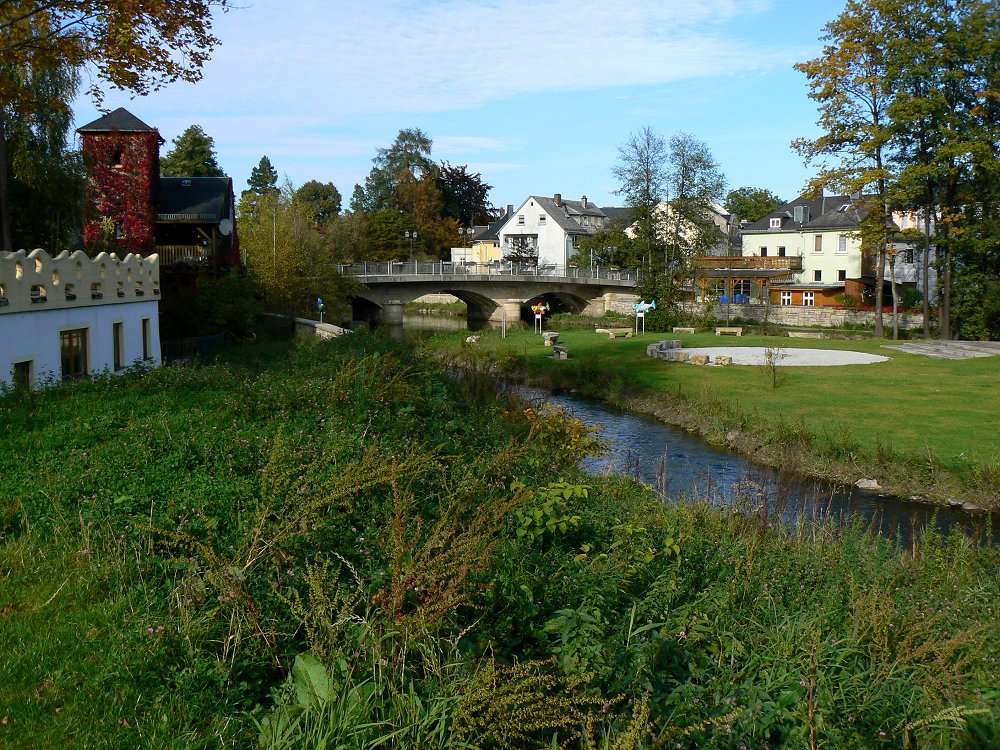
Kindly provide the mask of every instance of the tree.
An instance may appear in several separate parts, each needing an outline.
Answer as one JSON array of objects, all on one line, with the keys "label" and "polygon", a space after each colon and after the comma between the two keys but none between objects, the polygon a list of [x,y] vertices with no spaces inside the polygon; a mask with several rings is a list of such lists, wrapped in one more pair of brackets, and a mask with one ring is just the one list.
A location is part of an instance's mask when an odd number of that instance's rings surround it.
[{"label": "tree", "polygon": [[326,226],[340,213],[342,196],[332,182],[322,183],[316,180],[310,180],[298,188],[294,194],[294,200],[308,206],[314,222],[318,226]]},{"label": "tree", "polygon": [[276,171],[268,157],[264,154],[261,158],[257,166],[252,169],[251,175],[248,181],[248,189],[246,192],[260,196],[279,193],[277,186],[278,176]]},{"label": "tree", "polygon": [[401,203],[398,188],[401,183],[411,184],[426,179],[435,179],[437,175],[437,167],[431,159],[432,141],[422,130],[414,128],[400,130],[393,144],[387,148],[379,148],[373,160],[373,167],[365,182],[361,204],[365,211],[372,212],[389,208],[406,209]]},{"label": "tree", "polygon": [[612,171],[619,182],[619,187],[614,194],[622,196],[630,209],[636,241],[643,251],[643,257],[647,268],[651,268],[661,243],[656,210],[661,201],[666,198],[668,173],[667,168],[667,144],[662,136],[646,127],[637,133],[631,134],[626,142],[618,147],[618,160]]},{"label": "tree", "polygon": [[725,208],[738,219],[751,223],[762,219],[786,202],[767,189],[747,187],[742,187],[731,191],[725,197]]},{"label": "tree", "polygon": [[720,241],[720,230],[713,220],[711,208],[721,200],[725,187],[725,179],[708,146],[687,133],[680,132],[670,138],[667,160],[667,182],[671,200],[662,213],[662,220],[665,243],[664,265],[672,281],[676,282],[682,276],[690,258],[701,255]]},{"label": "tree", "polygon": [[891,134],[888,112],[893,96],[893,84],[887,64],[887,50],[896,33],[897,0],[848,0],[845,10],[825,27],[823,39],[828,42],[821,57],[796,65],[795,69],[807,75],[811,98],[819,104],[822,135],[815,139],[798,139],[792,145],[807,161],[820,164],[820,173],[811,183],[818,190],[827,184],[846,193],[864,196],[862,211],[867,218],[861,230],[862,250],[874,257],[876,273],[876,336],[883,336],[882,301],[888,233],[890,167],[887,148]]},{"label": "tree", "polygon": [[472,226],[478,223],[485,224],[489,222],[492,209],[488,199],[489,192],[492,186],[483,182],[480,173],[470,174],[467,170],[467,166],[453,166],[447,162],[440,164],[437,185],[442,197],[444,215],[454,219],[462,226]]},{"label": "tree", "polygon": [[71,118],[68,109],[49,106],[49,98],[56,97],[68,101],[76,95],[80,81],[77,69],[65,64],[53,67],[36,69],[21,65],[6,70],[7,76],[16,76],[20,87],[35,94],[30,102],[21,101],[29,109],[19,111],[8,101],[0,106],[0,248],[8,252],[15,245],[26,248],[45,247],[52,253],[68,248],[79,234],[82,205],[83,164],[80,153],[69,149],[68,140]]},{"label": "tree", "polygon": [[200,125],[194,124],[173,140],[173,149],[160,159],[160,171],[163,176],[174,177],[223,177],[224,173],[217,163],[213,138],[207,135]]},{"label": "tree", "polygon": [[[294,315],[315,314],[317,296],[322,298],[331,315],[347,311],[349,296],[355,288],[354,282],[338,273],[328,237],[315,229],[310,205],[293,200],[294,188],[289,184],[281,190],[270,191],[261,195],[245,192],[240,205],[240,231],[241,247],[246,254],[248,270],[262,287],[267,309]],[[247,211],[246,201],[253,201],[252,211]]]}]

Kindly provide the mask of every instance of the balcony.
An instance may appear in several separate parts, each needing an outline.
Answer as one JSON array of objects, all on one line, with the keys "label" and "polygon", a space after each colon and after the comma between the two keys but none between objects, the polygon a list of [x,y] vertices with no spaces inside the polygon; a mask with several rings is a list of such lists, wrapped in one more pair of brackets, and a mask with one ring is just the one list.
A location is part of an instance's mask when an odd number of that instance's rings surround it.
[{"label": "balcony", "polygon": [[767,256],[711,256],[694,258],[695,267],[701,271],[721,270],[734,271],[801,271],[803,267],[802,256],[771,257]]},{"label": "balcony", "polygon": [[187,265],[195,267],[206,266],[211,262],[211,253],[210,248],[200,245],[156,245],[156,253],[158,254],[161,268],[178,265]]}]

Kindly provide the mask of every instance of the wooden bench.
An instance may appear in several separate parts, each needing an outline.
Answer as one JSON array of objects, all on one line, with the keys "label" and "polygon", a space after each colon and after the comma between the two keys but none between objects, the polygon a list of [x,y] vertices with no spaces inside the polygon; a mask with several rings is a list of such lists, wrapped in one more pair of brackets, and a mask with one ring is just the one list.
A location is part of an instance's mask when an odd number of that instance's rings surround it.
[{"label": "wooden bench", "polygon": [[743,336],[743,327],[715,327],[715,335],[730,335]]},{"label": "wooden bench", "polygon": [[630,328],[599,328],[594,330],[597,333],[607,333],[612,340],[618,336],[632,337],[634,331]]}]

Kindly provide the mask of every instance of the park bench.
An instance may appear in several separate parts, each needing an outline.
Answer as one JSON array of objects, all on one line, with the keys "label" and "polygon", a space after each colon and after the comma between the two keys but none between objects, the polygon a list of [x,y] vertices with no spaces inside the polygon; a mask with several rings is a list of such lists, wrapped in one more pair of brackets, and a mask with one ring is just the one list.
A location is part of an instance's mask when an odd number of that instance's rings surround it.
[{"label": "park bench", "polygon": [[730,335],[743,336],[743,327],[715,327],[715,335]]},{"label": "park bench", "polygon": [[676,333],[693,334],[697,331],[692,327],[673,327],[672,332]]},{"label": "park bench", "polygon": [[568,350],[565,346],[555,345],[553,348],[553,353],[552,357],[556,360],[568,360]]},{"label": "park bench", "polygon": [[633,333],[632,328],[599,328],[594,331],[597,333],[605,333],[609,335],[609,338],[613,339],[619,336],[632,337]]}]

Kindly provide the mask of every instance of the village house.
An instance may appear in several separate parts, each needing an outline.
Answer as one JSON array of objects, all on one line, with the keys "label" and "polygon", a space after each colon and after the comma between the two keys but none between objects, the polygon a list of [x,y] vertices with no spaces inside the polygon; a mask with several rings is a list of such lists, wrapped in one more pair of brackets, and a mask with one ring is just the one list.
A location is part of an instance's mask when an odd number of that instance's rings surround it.
[{"label": "village house", "polygon": [[85,217],[85,245],[89,252],[117,248],[142,256],[155,253],[160,257],[161,267],[169,273],[200,269],[223,270],[239,265],[240,259],[232,179],[228,177],[160,177],[159,150],[164,141],[157,129],[148,125],[124,108],[120,108],[78,129],[88,169],[87,198],[88,213]]},{"label": "village house", "polygon": [[[704,259],[698,263],[702,294],[711,294],[737,302],[767,302],[778,305],[813,306],[838,306],[851,299],[858,304],[874,304],[876,286],[875,259],[862,247],[859,230],[864,210],[858,197],[821,194],[817,196],[802,196],[780,207],[765,217],[742,228],[742,256],[738,258]],[[895,255],[895,279],[899,288],[919,288],[922,281],[921,269],[913,241],[901,236],[898,230],[915,226],[914,217],[907,214],[895,214],[889,250]],[[890,276],[888,262],[885,271],[885,300],[890,300]]]},{"label": "village house", "polygon": [[609,218],[606,212],[583,196],[580,201],[564,200],[559,192],[552,197],[531,196],[515,211],[510,212],[496,231],[504,257],[537,257],[538,266],[554,266],[563,267],[577,251],[582,240],[607,226]]},{"label": "village house", "polygon": [[122,260],[102,252],[92,260],[80,251],[50,257],[43,249],[0,254],[0,386],[36,388],[56,382],[76,380],[98,372],[118,373],[136,362],[151,366],[160,365],[158,305],[160,293],[159,264],[156,254],[144,259],[130,253]]}]

